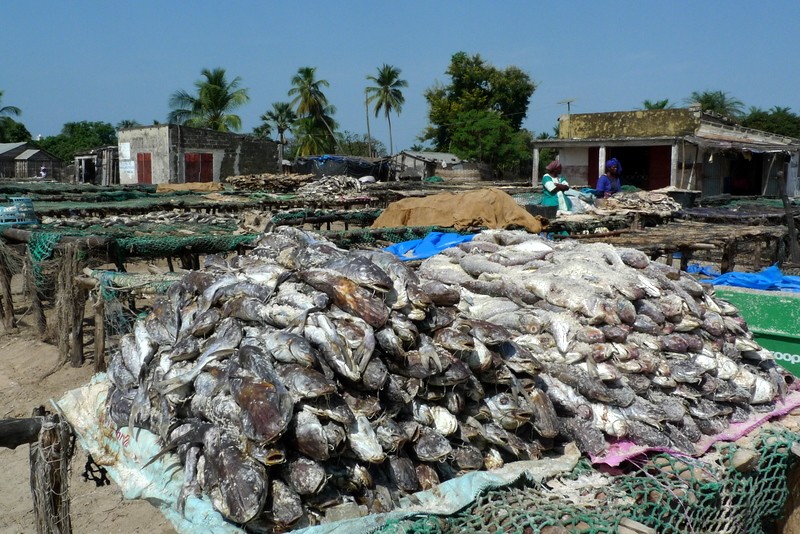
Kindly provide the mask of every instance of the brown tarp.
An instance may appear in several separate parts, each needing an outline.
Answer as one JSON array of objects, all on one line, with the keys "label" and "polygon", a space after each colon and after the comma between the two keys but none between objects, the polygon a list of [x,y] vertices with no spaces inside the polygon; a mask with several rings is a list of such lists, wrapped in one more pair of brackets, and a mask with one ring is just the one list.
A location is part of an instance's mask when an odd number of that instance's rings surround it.
[{"label": "brown tarp", "polygon": [[171,183],[165,184],[163,183],[157,184],[156,192],[160,193],[180,191],[195,191],[204,192],[219,191],[223,189],[222,183],[210,182],[193,182],[191,183]]},{"label": "brown tarp", "polygon": [[489,188],[457,193],[444,193],[418,198],[409,198],[391,203],[373,223],[372,228],[415,226],[431,226],[452,227],[459,229],[480,226],[496,229],[514,227],[521,227],[533,233],[540,233],[544,227],[542,219],[527,212],[525,208],[518,205],[511,196],[499,189]]}]

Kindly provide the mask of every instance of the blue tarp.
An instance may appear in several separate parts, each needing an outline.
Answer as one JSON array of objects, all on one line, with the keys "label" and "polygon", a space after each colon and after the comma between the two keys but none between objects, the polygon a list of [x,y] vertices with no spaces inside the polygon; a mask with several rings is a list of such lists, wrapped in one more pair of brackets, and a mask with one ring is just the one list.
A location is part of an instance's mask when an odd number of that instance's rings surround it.
[{"label": "blue tarp", "polygon": [[425,238],[397,243],[385,248],[385,250],[394,254],[404,261],[423,259],[430,257],[449,247],[455,246],[461,243],[470,241],[477,234],[471,234],[465,235],[454,233],[434,232],[430,232]]},{"label": "blue tarp", "polygon": [[[702,266],[699,264],[688,264],[685,272],[692,274],[701,274],[707,276],[712,276],[716,277],[720,276],[720,272],[713,268],[714,267]],[[680,257],[679,252],[677,257]]]},{"label": "blue tarp", "polygon": [[714,285],[722,285],[762,290],[800,292],[800,276],[792,276],[784,275],[776,265],[774,265],[765,269],[759,273],[753,273],[731,272],[721,275],[714,279],[707,281]]}]

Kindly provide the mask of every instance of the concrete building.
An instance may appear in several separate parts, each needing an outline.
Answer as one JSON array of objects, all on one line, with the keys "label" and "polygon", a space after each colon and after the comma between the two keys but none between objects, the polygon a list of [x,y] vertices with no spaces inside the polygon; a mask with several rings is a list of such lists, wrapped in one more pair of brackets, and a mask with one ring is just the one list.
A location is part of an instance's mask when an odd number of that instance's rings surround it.
[{"label": "concrete building", "polygon": [[622,183],[649,190],[670,186],[701,191],[704,196],[721,194],[774,196],[778,195],[777,176],[782,171],[788,196],[800,196],[800,183],[798,179],[798,163],[800,159],[800,140],[742,127],[719,115],[701,111],[699,107],[691,108],[563,115],[559,118],[559,138],[533,141],[533,185],[539,184],[538,165],[541,149],[556,149],[564,172],[571,184],[595,186],[598,178],[604,171],[604,162],[615,156],[623,166]]},{"label": "concrete building", "polygon": [[229,176],[262,173],[276,173],[279,168],[277,143],[269,140],[250,136],[170,124],[123,129],[118,132],[119,178],[120,184],[154,183],[222,182]]}]

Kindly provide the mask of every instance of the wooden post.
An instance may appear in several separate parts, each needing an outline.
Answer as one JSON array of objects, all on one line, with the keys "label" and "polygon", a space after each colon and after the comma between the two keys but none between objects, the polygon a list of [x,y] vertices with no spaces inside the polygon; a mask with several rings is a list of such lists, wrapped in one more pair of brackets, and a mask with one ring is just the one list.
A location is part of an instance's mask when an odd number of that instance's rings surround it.
[{"label": "wooden post", "polygon": [[792,207],[788,198],[784,181],[784,174],[782,170],[777,173],[777,179],[779,191],[786,216],[786,221],[788,229],[790,257],[793,264],[800,264],[800,249],[798,245],[798,234],[794,220]]},{"label": "wooden post", "polygon": [[2,304],[3,322],[6,332],[16,329],[16,322],[14,316],[14,310],[11,289],[11,274],[4,257],[0,254],[0,291],[2,291]]},{"label": "wooden post", "polygon": [[94,344],[94,369],[96,373],[107,371],[107,366],[105,356],[105,309],[103,297],[98,290],[96,301],[94,303],[94,321],[95,325]]},{"label": "wooden post", "polygon": [[738,246],[736,240],[726,243],[723,249],[720,269],[722,274],[733,271],[735,267],[735,258]]},{"label": "wooden post", "polygon": [[0,420],[0,447],[4,447],[13,449],[20,445],[32,443],[38,440],[39,433],[42,425],[42,417],[34,417],[23,419],[6,419]]},{"label": "wooden post", "polygon": [[756,272],[760,270],[762,265],[761,259],[762,257],[764,242],[760,240],[756,240],[754,244],[753,261],[753,271]]},{"label": "wooden post", "polygon": [[33,260],[29,250],[25,255],[24,276],[24,283],[26,296],[31,301],[31,310],[34,324],[37,334],[41,337],[45,336],[47,328],[46,318],[39,291],[36,285],[35,276],[33,272]]},{"label": "wooden post", "polygon": [[29,456],[30,460],[30,482],[37,533],[58,533],[67,534],[71,532],[70,506],[68,487],[69,483],[69,466],[74,447],[74,439],[69,425],[56,414],[47,414],[41,406],[32,414],[41,418],[41,429],[38,435],[38,440],[30,446]]},{"label": "wooden post", "polygon": [[74,308],[72,311],[72,330],[70,334],[70,351],[71,363],[73,367],[80,367],[84,362],[83,329],[83,320],[85,311],[86,291],[81,288],[76,288],[75,293]]}]

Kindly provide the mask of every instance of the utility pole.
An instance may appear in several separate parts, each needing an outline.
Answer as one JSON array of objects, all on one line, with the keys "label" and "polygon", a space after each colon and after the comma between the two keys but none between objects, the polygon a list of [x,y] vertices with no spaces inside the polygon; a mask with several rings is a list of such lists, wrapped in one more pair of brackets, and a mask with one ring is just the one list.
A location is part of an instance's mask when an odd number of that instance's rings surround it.
[{"label": "utility pole", "polygon": [[569,138],[571,138],[571,103],[576,101],[575,97],[570,99],[567,99],[557,102],[559,104],[566,104],[567,106],[568,123],[567,136]]}]

